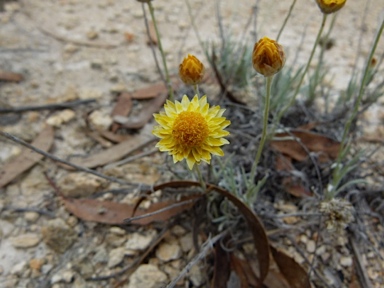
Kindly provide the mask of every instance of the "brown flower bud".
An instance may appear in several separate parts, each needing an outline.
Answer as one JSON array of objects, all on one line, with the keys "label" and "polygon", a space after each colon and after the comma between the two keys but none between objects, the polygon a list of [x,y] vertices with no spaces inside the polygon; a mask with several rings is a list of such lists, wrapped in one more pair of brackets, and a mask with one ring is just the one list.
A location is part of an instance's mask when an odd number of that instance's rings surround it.
[{"label": "brown flower bud", "polygon": [[268,38],[264,37],[257,42],[254,47],[253,51],[252,60],[254,69],[259,73],[267,77],[271,76],[275,74],[281,70],[284,65],[285,61],[285,54],[282,46],[275,41]]},{"label": "brown flower bud", "polygon": [[316,0],[317,3],[319,7],[324,14],[330,14],[335,12],[339,10],[343,7],[346,2],[346,0]]},{"label": "brown flower bud", "polygon": [[179,75],[181,79],[185,84],[190,85],[195,85],[201,82],[202,78],[203,78],[205,69],[203,64],[193,55],[189,54],[187,55],[179,66]]}]

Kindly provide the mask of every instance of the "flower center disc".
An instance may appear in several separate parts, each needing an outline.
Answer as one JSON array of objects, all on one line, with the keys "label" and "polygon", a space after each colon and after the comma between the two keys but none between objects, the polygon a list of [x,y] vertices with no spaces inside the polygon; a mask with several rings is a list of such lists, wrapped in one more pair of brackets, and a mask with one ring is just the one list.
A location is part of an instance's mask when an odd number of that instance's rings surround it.
[{"label": "flower center disc", "polygon": [[172,130],[172,133],[174,138],[178,144],[189,147],[193,147],[201,145],[209,134],[209,130],[208,125],[206,120],[200,113],[196,112],[192,112],[184,111],[179,114],[175,120]]}]

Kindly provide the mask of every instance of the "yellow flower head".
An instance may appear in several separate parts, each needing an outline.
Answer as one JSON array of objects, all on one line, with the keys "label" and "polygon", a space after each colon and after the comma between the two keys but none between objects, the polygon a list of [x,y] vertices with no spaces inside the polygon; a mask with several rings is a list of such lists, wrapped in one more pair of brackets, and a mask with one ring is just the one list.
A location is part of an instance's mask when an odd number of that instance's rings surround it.
[{"label": "yellow flower head", "polygon": [[220,147],[225,144],[229,144],[228,140],[222,138],[230,134],[224,130],[231,122],[222,116],[225,110],[217,106],[210,107],[205,96],[199,99],[197,95],[190,101],[186,95],[184,95],[181,102],[177,101],[173,102],[168,100],[164,106],[164,111],[154,115],[155,120],[159,125],[154,127],[152,133],[162,139],[155,145],[163,152],[167,152],[173,156],[174,163],[186,159],[189,169],[192,169],[195,163],[199,164],[202,161],[210,164],[211,154],[222,156],[225,154]]},{"label": "yellow flower head", "polygon": [[200,83],[204,75],[204,73],[205,69],[203,64],[193,55],[189,54],[187,55],[179,66],[179,75],[181,79],[185,84],[190,85],[194,85]]},{"label": "yellow flower head", "polygon": [[324,14],[328,14],[333,13],[339,10],[343,7],[346,2],[346,0],[316,0],[317,3],[319,7]]},{"label": "yellow flower head", "polygon": [[253,66],[256,71],[266,77],[272,76],[281,70],[284,65],[285,61],[285,54],[282,46],[277,43],[277,42],[266,37],[264,37],[257,42],[254,46],[252,58]]}]

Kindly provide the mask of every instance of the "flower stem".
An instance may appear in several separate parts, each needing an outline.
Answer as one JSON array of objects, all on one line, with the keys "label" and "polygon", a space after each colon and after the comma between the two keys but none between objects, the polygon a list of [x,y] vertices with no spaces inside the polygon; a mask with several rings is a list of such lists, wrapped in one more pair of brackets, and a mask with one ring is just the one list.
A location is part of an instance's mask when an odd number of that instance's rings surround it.
[{"label": "flower stem", "polygon": [[290,101],[279,113],[276,119],[276,123],[278,123],[286,111],[294,104],[306,74],[309,68],[313,58],[315,51],[320,39],[326,22],[327,16],[327,14],[323,14],[323,19],[314,44],[308,61],[304,71],[303,72],[299,82]]},{"label": "flower stem", "polygon": [[198,89],[198,84],[194,84],[193,87],[194,85],[194,91],[197,96],[200,97],[199,88]]},{"label": "flower stem", "polygon": [[158,46],[162,57],[162,60],[164,68],[165,76],[169,92],[169,97],[171,101],[174,101],[173,89],[166,61],[165,54],[162,46],[161,39],[157,24],[154,13],[154,8],[150,0],[147,2],[151,16],[154,26],[158,42]]},{"label": "flower stem", "polygon": [[251,173],[251,179],[250,179],[252,182],[256,174],[256,170],[261,157],[261,156],[263,149],[267,136],[267,127],[268,123],[269,111],[270,99],[272,82],[273,76],[268,76],[270,77],[266,77],[266,93],[264,111],[263,122],[263,126],[261,138],[259,146],[256,155],[255,160],[252,166]]},{"label": "flower stem", "polygon": [[339,174],[341,167],[341,163],[344,154],[345,156],[344,150],[349,145],[346,145],[347,139],[347,135],[349,134],[351,126],[353,121],[357,116],[364,92],[365,87],[367,82],[372,59],[384,29],[384,22],[383,20],[376,36],[371,50],[367,60],[358,95],[355,102],[353,111],[352,112],[346,123],[345,128],[343,132],[340,149],[338,155],[336,162],[336,166],[333,172],[332,187],[332,191],[326,191],[326,198],[331,199],[335,197],[335,193],[337,190],[337,183],[341,181]]},{"label": "flower stem", "polygon": [[202,174],[200,168],[198,164],[195,164],[194,167],[194,171],[195,169],[197,176],[198,174],[199,181],[204,192],[206,189],[206,184],[202,176]]},{"label": "flower stem", "polygon": [[276,40],[278,42],[281,35],[285,27],[287,22],[291,15],[293,9],[296,3],[296,0],[293,0],[292,4],[291,5],[287,15],[284,21],[282,26],[281,27],[277,37]]}]

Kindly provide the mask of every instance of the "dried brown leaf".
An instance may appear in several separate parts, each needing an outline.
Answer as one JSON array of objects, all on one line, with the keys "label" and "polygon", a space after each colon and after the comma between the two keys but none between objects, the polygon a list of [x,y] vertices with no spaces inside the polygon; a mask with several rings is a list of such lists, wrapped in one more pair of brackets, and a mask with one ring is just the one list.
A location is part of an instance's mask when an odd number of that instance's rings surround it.
[{"label": "dried brown leaf", "polygon": [[0,81],[15,82],[19,82],[23,80],[23,76],[21,74],[5,71],[1,71],[0,69]]},{"label": "dried brown leaf", "polygon": [[[125,219],[135,216],[145,215],[145,214],[154,212],[172,205],[179,202],[199,197],[200,196],[191,196],[188,198],[183,196],[180,201],[170,200],[152,204],[148,209],[135,209],[135,205],[130,205],[125,203],[121,203],[108,201],[101,201],[93,199],[84,199],[62,198],[66,209],[80,219],[87,221],[109,224],[123,224]],[[151,216],[131,221],[130,223],[140,225],[146,225],[155,222],[159,222],[166,221],[172,217],[177,215],[190,208],[195,204],[187,201],[185,204],[172,207],[166,210]]]},{"label": "dried brown leaf", "polygon": [[226,288],[230,273],[230,264],[228,252],[224,250],[220,244],[216,244],[215,249],[214,272],[212,283],[211,286],[213,288]]},{"label": "dried brown leaf", "polygon": [[135,135],[129,139],[100,152],[89,156],[90,157],[72,159],[71,163],[79,165],[89,168],[93,168],[105,165],[109,163],[114,162],[140,149],[155,140],[155,139],[145,135]]},{"label": "dried brown leaf", "polygon": [[157,45],[158,41],[155,27],[153,22],[151,21],[148,22],[149,34],[148,36],[149,38],[147,42],[148,45]]},{"label": "dried brown leaf", "polygon": [[164,93],[167,93],[167,88],[164,84],[163,82],[159,82],[152,85],[151,86],[140,89],[132,93],[131,97],[134,99],[141,100],[154,98]]},{"label": "dried brown leaf", "polygon": [[285,253],[275,248],[271,245],[270,247],[274,259],[280,271],[288,282],[292,288],[310,288],[311,286],[307,273],[303,267],[299,264],[291,257]]},{"label": "dried brown leaf", "polygon": [[[5,164],[3,168],[0,171],[0,188],[4,186],[13,180],[22,173],[26,171],[35,165],[39,161],[44,157],[40,154],[28,149],[24,149],[21,154],[11,161]],[[40,133],[31,144],[31,145],[44,151],[48,151],[53,143],[54,137],[54,129],[50,126],[47,125]]]},{"label": "dried brown leaf", "polygon": [[[128,116],[132,108],[132,99],[130,94],[126,92],[122,92],[119,97],[117,101],[111,114],[112,118],[116,116]],[[119,128],[121,125],[117,123],[113,123],[111,129],[112,132],[116,132]]]},{"label": "dried brown leaf", "polygon": [[231,267],[232,269],[240,279],[241,287],[243,288],[258,287],[258,283],[259,281],[256,276],[253,270],[249,261],[242,259],[238,257],[233,253],[231,253]]},{"label": "dried brown leaf", "polygon": [[161,95],[149,101],[144,105],[143,106],[142,110],[138,117],[135,119],[130,120],[127,122],[123,124],[123,127],[131,129],[137,129],[141,128],[153,118],[153,113],[158,112],[164,103],[167,97],[167,93],[162,93]]},{"label": "dried brown leaf", "polygon": [[319,134],[307,131],[299,130],[293,130],[289,133],[279,133],[274,136],[277,138],[292,138],[292,136],[298,139],[275,140],[271,140],[270,144],[274,149],[298,161],[302,161],[306,160],[308,156],[308,152],[304,148],[304,147],[310,152],[319,152],[319,161],[324,162],[335,159],[339,152],[340,147],[340,143],[326,136]]}]

